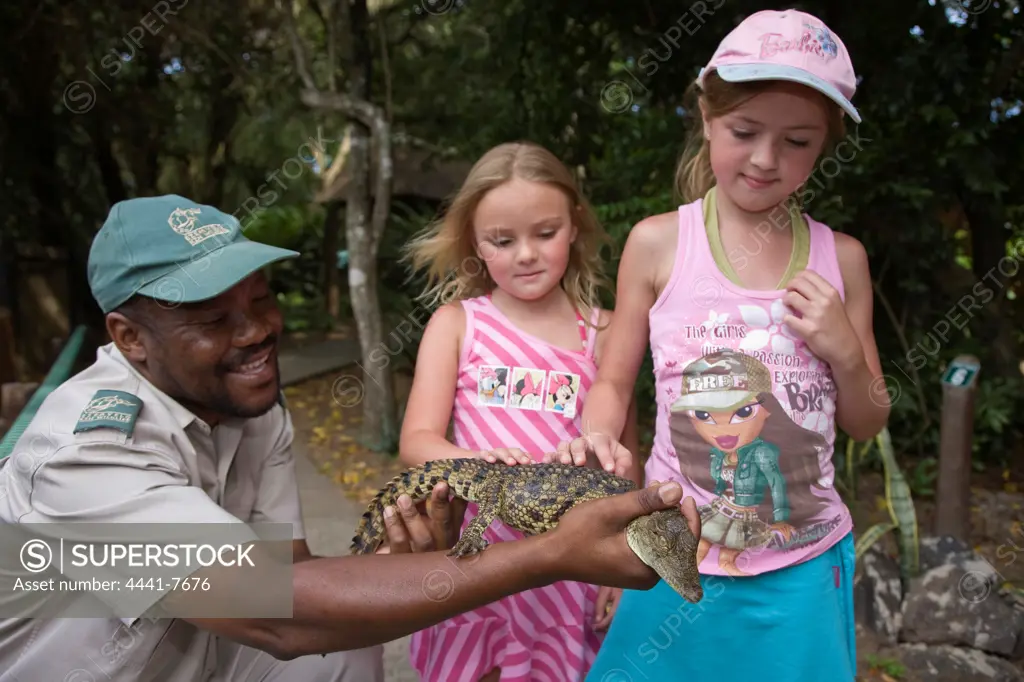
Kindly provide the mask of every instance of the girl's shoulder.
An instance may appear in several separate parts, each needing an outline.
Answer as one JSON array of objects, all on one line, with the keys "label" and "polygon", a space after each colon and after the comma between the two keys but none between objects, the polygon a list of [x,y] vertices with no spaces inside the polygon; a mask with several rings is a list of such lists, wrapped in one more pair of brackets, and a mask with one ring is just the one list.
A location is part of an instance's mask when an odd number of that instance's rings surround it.
[{"label": "girl's shoulder", "polygon": [[631,242],[646,252],[659,252],[668,245],[674,245],[676,241],[679,223],[679,210],[644,217],[634,225],[630,231],[627,241]]},{"label": "girl's shoulder", "polygon": [[455,300],[442,305],[431,314],[427,326],[439,332],[447,332],[460,335],[466,323],[466,311],[461,300]]},{"label": "girl's shoulder", "polygon": [[845,288],[851,285],[870,280],[870,276],[868,256],[865,248],[861,241],[849,234],[835,230],[805,213],[804,216],[809,227],[823,231],[831,236],[835,256]]},{"label": "girl's shoulder", "polygon": [[868,256],[865,248],[858,238],[842,232],[832,231],[834,240],[836,257],[844,285],[848,289],[853,286],[870,282],[870,273]]}]

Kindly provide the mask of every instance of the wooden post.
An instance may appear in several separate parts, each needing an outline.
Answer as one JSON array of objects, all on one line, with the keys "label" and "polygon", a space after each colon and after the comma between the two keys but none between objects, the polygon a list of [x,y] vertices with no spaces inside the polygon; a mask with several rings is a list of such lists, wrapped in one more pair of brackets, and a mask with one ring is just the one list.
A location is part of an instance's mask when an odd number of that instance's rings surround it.
[{"label": "wooden post", "polygon": [[0,385],[0,417],[13,422],[28,403],[41,384],[35,382],[13,382]]},{"label": "wooden post", "polygon": [[955,358],[948,367],[942,379],[943,400],[942,404],[936,502],[935,533],[940,536],[948,535],[969,544],[970,520],[970,487],[974,410],[974,397],[981,363],[975,356],[962,355]]},{"label": "wooden post", "polygon": [[17,380],[15,353],[15,337],[11,318],[12,314],[8,308],[0,306],[0,384],[13,382]]}]

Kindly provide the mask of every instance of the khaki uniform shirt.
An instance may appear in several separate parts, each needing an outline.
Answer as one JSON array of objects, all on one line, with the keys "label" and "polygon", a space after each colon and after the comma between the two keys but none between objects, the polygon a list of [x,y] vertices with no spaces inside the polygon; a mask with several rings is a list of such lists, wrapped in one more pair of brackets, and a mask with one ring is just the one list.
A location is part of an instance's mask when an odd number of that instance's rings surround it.
[{"label": "khaki uniform shirt", "polygon": [[[227,523],[284,522],[292,524],[294,540],[305,538],[291,447],[293,432],[288,412],[279,405],[256,419],[226,421],[212,428],[154,386],[133,369],[112,343],[100,349],[94,364],[50,393],[10,456],[0,463],[0,520],[4,523]],[[150,681],[193,682],[209,679],[225,654],[223,640],[180,619],[110,618],[14,619],[0,612],[0,682],[94,682]],[[100,390],[128,396],[126,412],[132,412],[132,396],[139,404],[131,435],[115,425],[84,430],[75,426],[96,420],[97,414],[86,410]]]}]

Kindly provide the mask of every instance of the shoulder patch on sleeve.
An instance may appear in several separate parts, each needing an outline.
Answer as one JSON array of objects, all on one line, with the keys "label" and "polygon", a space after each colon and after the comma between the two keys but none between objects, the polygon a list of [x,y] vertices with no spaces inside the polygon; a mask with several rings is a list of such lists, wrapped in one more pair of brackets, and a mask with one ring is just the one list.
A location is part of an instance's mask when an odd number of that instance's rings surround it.
[{"label": "shoulder patch on sleeve", "polygon": [[140,398],[130,393],[123,391],[103,389],[96,392],[79,417],[73,433],[78,433],[100,428],[112,428],[131,436],[141,408],[143,404]]}]

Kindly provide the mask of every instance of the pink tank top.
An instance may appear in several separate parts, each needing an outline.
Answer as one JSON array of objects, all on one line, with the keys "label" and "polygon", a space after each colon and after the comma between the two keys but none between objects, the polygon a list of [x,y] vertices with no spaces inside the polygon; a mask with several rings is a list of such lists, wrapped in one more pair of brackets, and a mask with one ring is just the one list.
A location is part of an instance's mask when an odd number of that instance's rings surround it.
[{"label": "pink tank top", "polygon": [[556,451],[559,441],[575,439],[580,434],[578,414],[597,372],[593,357],[596,330],[593,326],[585,327],[582,319],[578,319],[582,343],[587,347],[581,352],[556,347],[516,328],[486,295],[462,302],[467,318],[466,336],[461,354],[456,398],[453,413],[455,444],[468,449],[484,450],[502,447],[518,447],[539,461],[545,453]]},{"label": "pink tank top", "polygon": [[[654,442],[645,471],[648,480],[678,480],[696,501],[702,517],[702,545],[709,548],[700,565],[701,573],[719,575],[753,575],[805,561],[823,552],[853,529],[851,515],[834,487],[833,447],[835,439],[836,388],[829,365],[814,355],[800,337],[781,322],[788,309],[782,301],[785,290],[747,290],[728,279],[714,262],[703,219],[703,200],[679,207],[678,247],[670,280],[648,315],[658,409]],[[807,267],[821,275],[845,297],[831,229],[805,215],[809,228],[810,248]]]},{"label": "pink tank top", "polygon": [[[545,453],[556,451],[558,443],[580,436],[580,411],[597,372],[594,357],[596,330],[578,318],[582,352],[556,347],[519,329],[485,296],[461,301],[467,318],[453,409],[453,434],[456,445],[471,450],[518,447],[539,462]],[[410,640],[410,661],[423,682],[475,682],[495,667],[502,668],[501,682],[582,682],[600,647],[602,636],[592,628],[598,586],[575,582],[565,581],[514,594],[415,633]],[[483,535],[491,544],[523,538],[522,534],[495,518]],[[477,515],[475,503],[467,506],[463,528]]]}]

